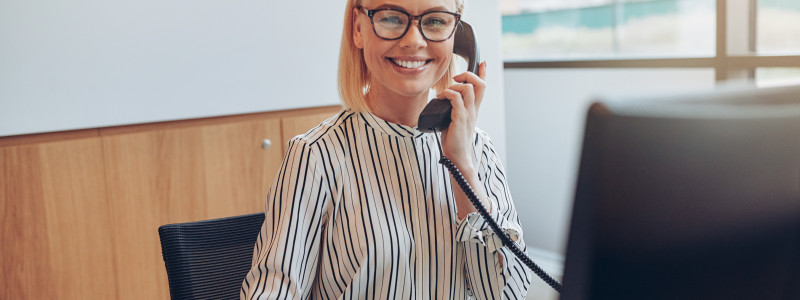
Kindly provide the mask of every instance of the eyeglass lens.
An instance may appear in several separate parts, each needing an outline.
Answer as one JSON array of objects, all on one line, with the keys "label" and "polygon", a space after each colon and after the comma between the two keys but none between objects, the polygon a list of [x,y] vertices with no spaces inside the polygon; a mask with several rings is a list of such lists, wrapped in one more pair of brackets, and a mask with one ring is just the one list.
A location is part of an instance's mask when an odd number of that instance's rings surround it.
[{"label": "eyeglass lens", "polygon": [[[376,34],[380,37],[387,39],[396,39],[402,37],[409,26],[410,19],[408,15],[400,11],[388,10],[382,10],[375,13],[372,19],[375,29]],[[434,41],[441,41],[450,37],[456,25],[457,20],[455,16],[444,12],[429,12],[421,16],[420,27],[425,38]]]}]

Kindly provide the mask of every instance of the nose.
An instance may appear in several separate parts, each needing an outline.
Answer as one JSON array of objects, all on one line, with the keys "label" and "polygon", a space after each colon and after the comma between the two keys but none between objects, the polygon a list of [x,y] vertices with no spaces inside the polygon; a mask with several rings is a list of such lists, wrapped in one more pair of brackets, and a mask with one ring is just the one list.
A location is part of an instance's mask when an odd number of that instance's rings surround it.
[{"label": "nose", "polygon": [[427,42],[422,35],[421,29],[420,28],[418,22],[414,22],[412,21],[408,30],[404,36],[400,40],[400,46],[407,48],[421,48],[426,46]]}]

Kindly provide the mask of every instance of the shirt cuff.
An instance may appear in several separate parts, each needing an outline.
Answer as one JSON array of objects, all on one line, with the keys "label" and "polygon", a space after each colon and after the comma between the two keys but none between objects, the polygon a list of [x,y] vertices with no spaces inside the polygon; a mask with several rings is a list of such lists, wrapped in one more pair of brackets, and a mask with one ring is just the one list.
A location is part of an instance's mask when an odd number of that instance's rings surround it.
[{"label": "shirt cuff", "polygon": [[[472,212],[460,221],[456,234],[457,242],[473,243],[485,246],[490,253],[494,253],[497,250],[503,247],[502,239],[496,235],[489,225],[480,214],[476,212]],[[499,227],[515,242],[520,238],[522,230],[518,224],[506,220],[506,219],[496,211],[489,215],[497,222]]]}]

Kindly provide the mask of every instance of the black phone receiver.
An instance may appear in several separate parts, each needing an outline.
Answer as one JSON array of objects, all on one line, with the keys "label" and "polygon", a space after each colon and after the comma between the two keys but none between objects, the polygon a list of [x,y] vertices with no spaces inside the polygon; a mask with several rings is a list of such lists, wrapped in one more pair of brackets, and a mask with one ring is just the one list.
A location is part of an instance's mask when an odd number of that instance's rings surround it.
[{"label": "black phone receiver", "polygon": [[[480,57],[475,33],[471,25],[461,20],[454,34],[454,39],[453,53],[463,58],[467,61],[468,71],[477,74]],[[448,127],[451,121],[450,117],[452,108],[450,101],[446,99],[432,99],[423,110],[419,117],[417,129],[422,132],[439,132]]]}]

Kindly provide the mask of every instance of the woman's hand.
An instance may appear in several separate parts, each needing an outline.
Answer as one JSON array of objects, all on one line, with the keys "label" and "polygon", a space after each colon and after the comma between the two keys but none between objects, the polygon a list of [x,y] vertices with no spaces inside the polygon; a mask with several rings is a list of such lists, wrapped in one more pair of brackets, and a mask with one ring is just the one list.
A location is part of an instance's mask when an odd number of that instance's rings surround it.
[{"label": "woman's hand", "polygon": [[448,99],[452,105],[451,122],[448,128],[442,131],[442,143],[444,155],[454,163],[463,172],[474,168],[472,159],[474,155],[472,151],[473,147],[476,120],[478,115],[479,108],[482,101],[486,85],[485,81],[486,75],[486,65],[485,61],[479,65],[478,74],[467,72],[462,73],[452,78],[458,83],[451,86],[437,95],[438,99]]},{"label": "woman's hand", "polygon": [[[470,72],[465,72],[454,77],[455,83],[436,97],[440,99],[447,98],[452,105],[451,122],[448,128],[442,131],[442,140],[443,154],[455,164],[489,212],[493,210],[492,205],[487,202],[487,197],[479,181],[473,161],[474,154],[473,147],[475,135],[475,125],[479,109],[485,90],[486,65],[484,61],[479,67],[477,75]],[[451,184],[455,187],[453,191],[457,208],[457,217],[462,220],[470,213],[476,211],[466,195],[461,189],[457,188],[458,184],[451,175]]]}]

